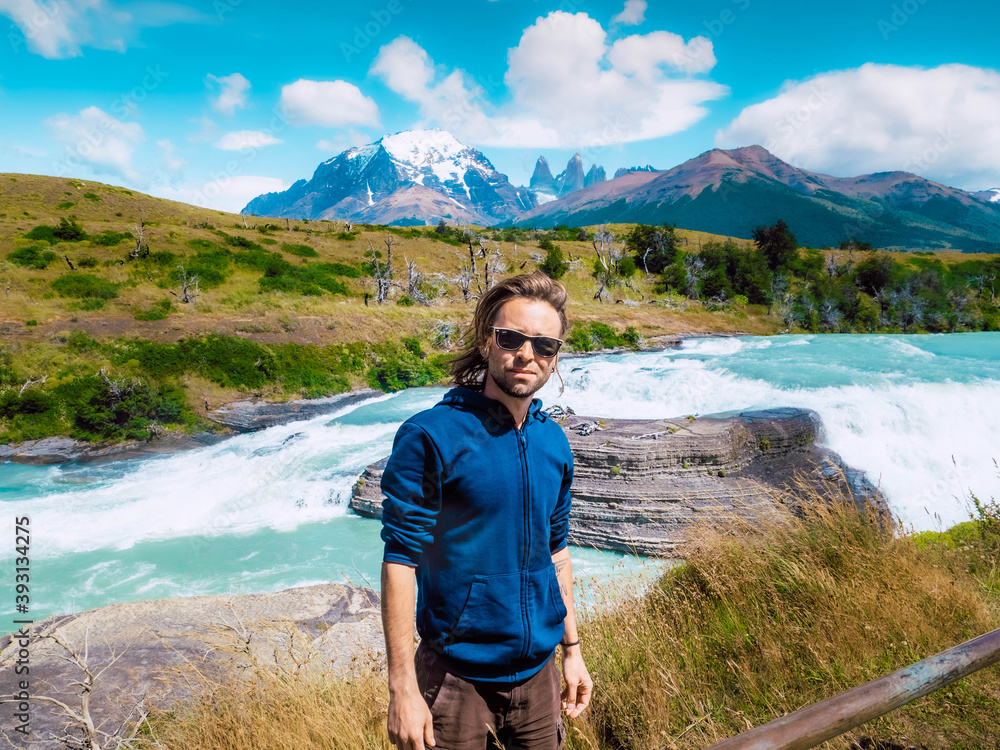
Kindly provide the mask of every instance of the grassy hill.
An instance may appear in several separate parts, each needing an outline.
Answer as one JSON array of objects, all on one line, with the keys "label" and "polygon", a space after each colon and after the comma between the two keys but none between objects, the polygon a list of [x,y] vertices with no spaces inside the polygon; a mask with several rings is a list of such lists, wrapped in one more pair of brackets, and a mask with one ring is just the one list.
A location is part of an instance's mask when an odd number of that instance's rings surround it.
[{"label": "grassy hill", "polygon": [[[644,339],[667,334],[725,332],[768,334],[789,328],[780,316],[735,297],[720,306],[666,294],[659,276],[636,273],[628,285],[615,285],[606,301],[595,300],[593,228],[551,230],[354,226],[338,221],[290,221],[249,217],[186,205],[91,181],[0,173],[0,444],[64,434],[91,440],[139,439],[162,429],[199,429],[208,425],[204,415],[227,401],[248,397],[276,400],[326,395],[365,385],[388,390],[446,381],[448,360],[473,312],[477,285],[488,286],[489,279],[538,268],[550,243],[555,243],[570,264],[563,280],[571,294],[569,350],[638,345]],[[691,254],[727,241],[748,249],[752,243],[715,234],[677,229],[681,249]],[[384,304],[376,304],[371,252],[386,261],[391,243],[394,283]],[[459,269],[470,266],[469,234],[471,230],[476,269],[469,296],[462,292]],[[612,224],[608,228],[622,238],[634,225]],[[936,256],[948,263],[973,259],[974,255]],[[898,255],[904,265],[926,261],[916,256]]]},{"label": "grassy hill", "polygon": [[[95,182],[44,176],[1,174],[0,188],[0,444],[64,433],[85,439],[135,438],[162,425],[193,429],[205,426],[204,414],[225,402],[248,396],[277,400],[326,394],[366,385],[390,389],[445,379],[447,352],[454,349],[474,307],[474,298],[464,299],[456,275],[469,258],[468,242],[455,230],[445,237],[430,227],[408,229],[360,226],[348,231],[345,223],[271,220],[194,207]],[[756,307],[708,312],[699,304],[652,305],[655,280],[636,279],[634,289],[616,289],[617,304],[594,301],[593,247],[574,230],[557,243],[573,263],[563,280],[571,293],[570,318],[586,338],[592,322],[603,322],[595,345],[620,343],[613,333],[635,328],[631,341],[670,333],[738,331],[767,334],[779,327]],[[498,248],[507,274],[536,269],[541,235],[530,230],[480,230],[489,251]],[[364,256],[375,248],[385,261],[387,238],[392,244],[394,277],[401,287],[392,289],[385,305],[374,304],[371,265]],[[431,304],[408,304],[406,262],[424,277],[417,289]],[[135,386],[139,405],[116,402],[107,395],[113,384]],[[183,275],[199,277],[198,296],[184,303]],[[712,237],[706,234],[680,232],[692,248]],[[85,400],[97,411],[87,419],[76,406]],[[476,265],[482,283],[486,259],[479,257]],[[142,243],[134,256],[141,224]]]}]

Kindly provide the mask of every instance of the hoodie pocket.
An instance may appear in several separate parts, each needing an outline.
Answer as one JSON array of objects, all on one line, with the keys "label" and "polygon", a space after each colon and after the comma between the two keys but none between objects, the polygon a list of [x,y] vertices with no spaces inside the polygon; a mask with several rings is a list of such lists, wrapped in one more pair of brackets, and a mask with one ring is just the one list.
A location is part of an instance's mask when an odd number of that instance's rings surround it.
[{"label": "hoodie pocket", "polygon": [[451,633],[444,638],[444,651],[449,657],[472,664],[493,665],[507,663],[521,655],[524,644],[525,626],[522,614],[520,573],[493,576],[474,576],[466,602]]}]

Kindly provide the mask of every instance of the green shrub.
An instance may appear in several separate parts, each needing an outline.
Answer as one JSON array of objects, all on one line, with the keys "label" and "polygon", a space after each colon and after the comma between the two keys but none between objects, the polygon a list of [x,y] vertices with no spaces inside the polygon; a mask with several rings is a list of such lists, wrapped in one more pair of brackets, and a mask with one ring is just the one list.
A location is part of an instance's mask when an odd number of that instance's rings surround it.
[{"label": "green shrub", "polygon": [[233,236],[221,231],[215,232],[223,238],[225,244],[231,246],[245,249],[262,251],[263,249],[259,244],[241,236]]},{"label": "green shrub", "polygon": [[174,386],[157,387],[142,379],[117,380],[112,388],[100,375],[90,374],[59,385],[56,390],[71,405],[74,437],[85,440],[108,440],[139,439],[148,437],[150,426],[155,422],[178,423],[187,409],[184,392]]},{"label": "green shrub", "polygon": [[319,296],[324,290],[330,293],[348,295],[348,289],[330,270],[330,266],[341,264],[309,264],[302,266],[294,266],[276,254],[276,257],[268,260],[264,276],[258,280],[262,292],[274,292],[278,291],[302,294],[306,296]]},{"label": "green shrub", "polygon": [[97,299],[104,300],[118,297],[118,285],[89,274],[77,273],[69,273],[52,282],[53,289],[61,296],[82,299]]},{"label": "green shrub", "polygon": [[618,333],[613,327],[595,320],[588,325],[578,323],[573,328],[566,341],[574,351],[588,352],[597,349],[607,349],[624,347],[637,348],[642,343],[642,337],[634,327],[627,327],[624,332]]},{"label": "green shrub", "polygon": [[135,312],[135,319],[139,321],[152,321],[161,320],[167,318],[172,309],[172,305],[170,299],[164,299],[153,304],[150,308]]},{"label": "green shrub", "polygon": [[54,228],[53,233],[54,237],[58,240],[65,241],[81,241],[87,239],[88,235],[77,223],[75,220],[68,220],[62,217],[58,227]]},{"label": "green shrub", "polygon": [[99,246],[106,246],[111,247],[116,246],[126,239],[132,238],[131,234],[127,232],[119,232],[112,230],[106,230],[92,237],[91,244]]},{"label": "green shrub", "polygon": [[88,192],[83,194],[83,198],[96,202],[100,202],[101,198],[93,192]]},{"label": "green shrub", "polygon": [[31,319],[25,322],[26,327],[34,327],[38,325],[38,321],[35,319]]},{"label": "green shrub", "polygon": [[27,239],[45,241],[55,245],[59,240],[55,236],[55,227],[47,225],[38,225],[23,236]]},{"label": "green shrub", "polygon": [[67,201],[57,203],[56,209],[61,210],[67,210],[75,206],[75,203]]},{"label": "green shrub", "polygon": [[19,414],[26,415],[42,413],[56,407],[56,401],[50,393],[36,388],[30,388],[21,393],[13,389],[6,390],[0,393],[0,418],[12,418]]},{"label": "green shrub", "polygon": [[[226,281],[230,267],[230,263],[233,254],[228,250],[216,246],[215,249],[199,252],[190,258],[184,261],[184,271],[190,279],[193,274],[198,277],[201,288],[208,288],[217,287]],[[171,279],[176,283],[180,283],[182,279],[181,268],[176,268],[171,274]]]},{"label": "green shrub", "polygon": [[175,265],[178,259],[178,256],[168,251],[159,251],[151,253],[148,257],[148,260],[156,265],[165,266],[171,266]]},{"label": "green shrub", "polygon": [[309,246],[304,244],[293,244],[283,243],[280,248],[285,252],[300,257],[319,257],[319,254],[316,250]]},{"label": "green shrub", "polygon": [[316,267],[332,275],[353,278],[359,278],[361,275],[360,271],[355,267],[341,263],[333,262],[335,263],[324,263],[316,264]]},{"label": "green shrub", "polygon": [[545,258],[538,268],[551,278],[558,280],[564,276],[569,266],[564,261],[561,249],[550,242],[551,247],[548,250]]},{"label": "green shrub", "polygon": [[85,256],[76,261],[76,265],[81,268],[94,268],[99,265],[99,261],[92,256]]},{"label": "green shrub", "polygon": [[59,256],[54,252],[50,250],[43,250],[37,246],[31,246],[14,251],[6,256],[15,264],[40,270],[47,268],[50,263],[57,260]]},{"label": "green shrub", "polygon": [[407,348],[394,343],[382,346],[375,354],[374,361],[367,371],[366,378],[370,387],[380,389],[387,392],[393,392],[409,387],[431,385],[445,378],[448,372],[444,363],[434,359],[422,359]]},{"label": "green shrub", "polygon": [[576,324],[566,338],[566,342],[572,350],[580,352],[588,352],[592,351],[594,347],[588,330],[583,324]]},{"label": "green shrub", "polygon": [[338,233],[334,235],[336,240],[349,241],[356,240],[359,235],[359,230],[354,230],[350,232],[343,231]]},{"label": "green shrub", "polygon": [[411,298],[407,295],[402,295],[397,301],[397,305],[401,306],[410,307],[414,305],[414,303]]}]

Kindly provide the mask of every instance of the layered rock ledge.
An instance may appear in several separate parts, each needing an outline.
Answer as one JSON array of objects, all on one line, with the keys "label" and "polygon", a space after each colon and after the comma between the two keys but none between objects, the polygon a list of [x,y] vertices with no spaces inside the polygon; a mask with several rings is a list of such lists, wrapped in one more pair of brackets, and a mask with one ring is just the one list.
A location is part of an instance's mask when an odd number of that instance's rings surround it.
[{"label": "layered rock ledge", "polygon": [[[17,634],[0,638],[0,672],[7,678],[1,693],[15,692],[16,679],[29,679],[30,733],[26,738],[15,730],[17,703],[0,703],[0,747],[52,750],[68,747],[60,737],[82,738],[80,724],[42,696],[62,702],[78,713],[81,709],[81,683],[86,681],[84,669],[72,661],[76,656],[95,677],[89,698],[91,719],[97,729],[120,737],[151,705],[164,710],[199,690],[199,675],[236,677],[252,674],[256,668],[282,664],[346,674],[356,656],[379,659],[384,650],[377,594],[369,589],[339,584],[324,584],[265,594],[193,597],[114,604],[72,615],[53,616],[30,627],[26,646]],[[25,677],[15,677],[18,660],[28,659],[30,671]]]},{"label": "layered rock ledge", "polygon": [[[575,461],[570,528],[570,544],[642,555],[680,557],[694,525],[707,522],[716,525],[756,521],[785,512],[800,512],[805,504],[847,498],[861,508],[868,505],[887,512],[886,500],[862,473],[845,466],[839,457],[819,442],[821,423],[815,411],[789,408],[745,412],[729,417],[689,417],[654,420],[592,418],[560,413],[555,414],[567,435]],[[382,500],[380,481],[387,458],[368,466],[354,487],[349,507],[360,515],[380,519]]]}]

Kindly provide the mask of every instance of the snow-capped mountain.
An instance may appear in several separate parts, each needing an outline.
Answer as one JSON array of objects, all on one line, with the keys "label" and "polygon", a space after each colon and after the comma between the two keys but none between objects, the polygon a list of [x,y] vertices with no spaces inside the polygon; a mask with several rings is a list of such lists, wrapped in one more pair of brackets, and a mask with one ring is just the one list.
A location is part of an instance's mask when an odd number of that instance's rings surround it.
[{"label": "snow-capped mountain", "polygon": [[1000,203],[1000,187],[999,187],[973,193],[976,197],[982,200],[993,203]]},{"label": "snow-capped mountain", "polygon": [[433,129],[405,131],[385,136],[368,145],[349,149],[319,165],[310,180],[299,180],[286,191],[258,196],[243,209],[243,213],[276,217],[319,219],[348,219],[356,222],[394,225],[434,224],[443,219],[450,223],[470,223],[489,225],[509,220],[535,205],[534,197],[528,190],[511,185],[506,176],[498,172],[482,153],[461,143],[445,130]]}]

